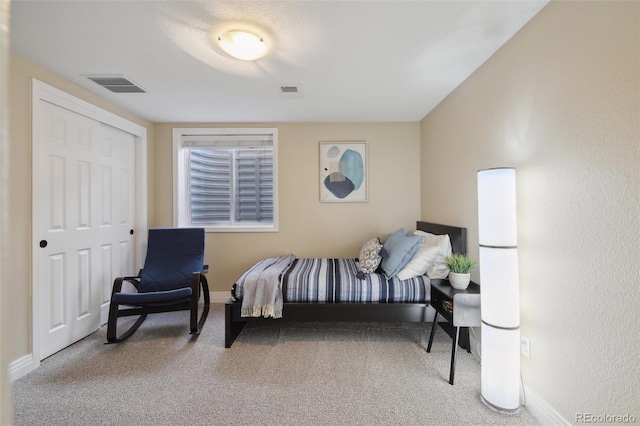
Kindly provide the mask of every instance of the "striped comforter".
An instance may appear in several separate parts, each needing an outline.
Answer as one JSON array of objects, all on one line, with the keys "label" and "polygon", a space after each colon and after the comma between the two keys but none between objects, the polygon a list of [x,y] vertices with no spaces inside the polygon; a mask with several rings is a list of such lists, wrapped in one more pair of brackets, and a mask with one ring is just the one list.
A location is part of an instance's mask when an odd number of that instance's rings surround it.
[{"label": "striped comforter", "polygon": [[[391,302],[411,302],[415,303],[428,301],[430,284],[428,277],[422,276],[402,281],[396,278],[387,280],[383,274],[367,274],[364,280],[357,278],[358,266],[357,259],[298,258],[293,261],[291,266],[281,277],[281,282],[284,302]],[[242,289],[236,284],[232,290],[234,298],[242,299]]]}]

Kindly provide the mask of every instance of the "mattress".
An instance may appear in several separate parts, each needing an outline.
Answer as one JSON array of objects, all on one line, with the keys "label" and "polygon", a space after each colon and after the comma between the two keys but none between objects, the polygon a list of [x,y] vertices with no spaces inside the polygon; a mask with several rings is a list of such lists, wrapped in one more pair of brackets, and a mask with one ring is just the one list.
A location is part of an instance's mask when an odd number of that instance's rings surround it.
[{"label": "mattress", "polygon": [[[313,302],[322,303],[378,303],[399,302],[424,303],[429,301],[430,280],[425,275],[405,280],[394,278],[388,279],[381,273],[366,274],[363,280],[357,277],[358,269],[357,259],[349,258],[334,259],[330,258],[296,258],[288,269],[280,276],[281,286],[283,293],[284,302],[297,303]],[[232,290],[233,297],[240,300],[243,292],[236,282]]]}]

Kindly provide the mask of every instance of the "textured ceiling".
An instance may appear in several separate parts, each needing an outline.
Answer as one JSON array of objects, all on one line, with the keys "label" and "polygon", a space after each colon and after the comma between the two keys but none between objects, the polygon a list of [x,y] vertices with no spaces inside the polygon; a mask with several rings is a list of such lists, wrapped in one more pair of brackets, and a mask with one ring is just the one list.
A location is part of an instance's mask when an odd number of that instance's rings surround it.
[{"label": "textured ceiling", "polygon": [[[16,53],[117,104],[155,122],[174,122],[419,121],[485,61],[542,8],[547,1],[321,1],[42,1],[14,0],[11,4],[11,49]],[[255,62],[244,62],[227,56],[211,40],[212,35],[231,28],[252,28],[261,32],[271,47],[269,55]],[[90,74],[125,75],[145,89],[147,93],[114,94],[83,77]],[[299,85],[302,96],[295,99],[282,99],[277,85]]]}]

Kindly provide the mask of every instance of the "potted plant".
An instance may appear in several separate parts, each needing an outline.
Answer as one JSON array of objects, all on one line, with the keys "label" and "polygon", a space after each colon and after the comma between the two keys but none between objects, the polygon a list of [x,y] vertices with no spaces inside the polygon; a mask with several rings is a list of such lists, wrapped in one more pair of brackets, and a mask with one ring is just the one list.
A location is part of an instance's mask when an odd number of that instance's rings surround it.
[{"label": "potted plant", "polygon": [[465,290],[470,282],[470,272],[477,264],[476,260],[469,258],[465,255],[458,254],[454,254],[451,256],[447,256],[444,260],[450,271],[449,274],[449,282],[454,289]]}]

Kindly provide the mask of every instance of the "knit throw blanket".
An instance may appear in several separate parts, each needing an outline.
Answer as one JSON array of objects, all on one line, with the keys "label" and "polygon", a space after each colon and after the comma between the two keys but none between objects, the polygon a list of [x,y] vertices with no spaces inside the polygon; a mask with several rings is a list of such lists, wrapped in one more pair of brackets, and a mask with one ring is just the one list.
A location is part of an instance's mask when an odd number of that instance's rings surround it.
[{"label": "knit throw blanket", "polygon": [[292,254],[289,255],[265,259],[257,263],[240,277],[237,283],[243,286],[241,317],[249,317],[282,318],[283,297],[280,278],[296,257]]}]

